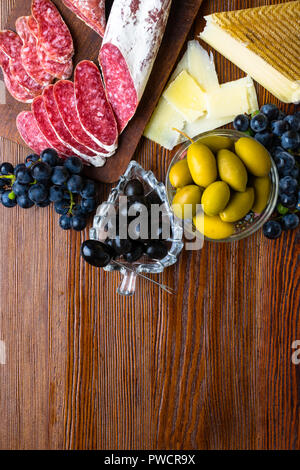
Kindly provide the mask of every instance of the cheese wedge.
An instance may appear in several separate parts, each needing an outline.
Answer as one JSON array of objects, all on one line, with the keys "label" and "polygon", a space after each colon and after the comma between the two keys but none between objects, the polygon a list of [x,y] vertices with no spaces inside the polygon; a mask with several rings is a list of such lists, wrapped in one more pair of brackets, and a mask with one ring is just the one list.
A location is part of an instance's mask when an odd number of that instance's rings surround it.
[{"label": "cheese wedge", "polygon": [[206,105],[205,95],[193,77],[184,70],[177,77],[168,87],[164,92],[163,96],[174,109],[182,115],[185,120],[193,122],[194,121],[205,113]]},{"label": "cheese wedge", "polygon": [[144,132],[144,136],[157,143],[169,150],[173,149],[179,142],[180,133],[172,129],[175,128],[181,131],[183,130],[185,123],[184,119],[181,114],[177,113],[171,105],[162,97],[153,113],[151,118]]},{"label": "cheese wedge", "polygon": [[219,83],[216,71],[213,56],[211,52],[210,56],[207,51],[202,47],[197,40],[193,40],[188,42],[187,51],[187,69],[190,75],[195,79],[203,91],[208,92],[219,87]]},{"label": "cheese wedge", "polygon": [[300,0],[242,10],[216,13],[205,17],[206,21],[206,27],[199,37],[202,39],[243,70],[280,100],[287,103],[295,103],[300,101],[300,64],[299,60],[300,52],[299,18],[300,12]]}]

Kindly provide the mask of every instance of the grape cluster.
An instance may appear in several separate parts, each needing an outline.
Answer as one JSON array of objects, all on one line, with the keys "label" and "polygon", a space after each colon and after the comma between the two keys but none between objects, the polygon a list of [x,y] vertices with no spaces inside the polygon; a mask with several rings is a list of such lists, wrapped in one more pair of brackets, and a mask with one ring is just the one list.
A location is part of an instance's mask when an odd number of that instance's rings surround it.
[{"label": "grape cluster", "polygon": [[0,200],[5,207],[10,208],[17,206],[26,209],[36,206],[41,207],[46,207],[53,203],[56,212],[60,215],[59,224],[62,229],[66,230],[73,229],[81,232],[86,226],[88,217],[96,208],[96,187],[93,181],[86,179],[82,176],[83,163],[77,156],[71,156],[64,160],[60,158],[54,149],[46,149],[40,155],[32,154],[27,156],[24,163],[20,163],[14,167],[11,163],[5,162],[0,165]]},{"label": "grape cluster", "polygon": [[276,209],[271,219],[263,225],[263,232],[266,237],[271,239],[275,239],[281,236],[283,230],[289,230],[294,229],[299,226],[300,196],[299,167],[300,165],[300,112],[296,112],[288,116],[273,104],[265,104],[259,110],[250,116],[244,115],[237,115],[233,124],[235,129],[252,136],[269,150],[275,162],[279,176],[279,194]]}]

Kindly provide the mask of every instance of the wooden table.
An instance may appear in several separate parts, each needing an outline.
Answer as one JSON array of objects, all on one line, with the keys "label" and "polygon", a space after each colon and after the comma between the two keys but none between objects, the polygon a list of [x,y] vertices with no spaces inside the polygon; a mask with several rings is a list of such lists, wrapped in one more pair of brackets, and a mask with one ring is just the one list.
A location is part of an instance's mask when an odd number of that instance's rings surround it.
[{"label": "wooden table", "polygon": [[[299,301],[299,232],[288,232],[275,242],[267,241],[260,232],[246,240],[230,244],[206,243],[201,251],[182,253],[179,263],[159,276],[159,280],[175,288],[178,294],[171,297],[145,281],[138,281],[136,296],[124,299],[115,293],[121,278],[87,266],[79,257],[80,243],[88,237],[88,230],[81,234],[67,233],[58,228],[58,217],[52,209],[11,210],[0,207],[0,346],[6,350],[6,364],[0,365],[0,449],[300,449],[300,366],[292,363],[292,343],[300,338]],[[136,159],[163,180],[171,155],[143,138],[136,152]],[[201,16],[210,12],[277,2],[273,1],[204,1],[191,37],[202,28]],[[215,52],[219,76],[224,82],[242,76],[242,72]],[[1,160],[20,161],[27,151],[3,139]],[[257,85],[260,103],[276,100]],[[2,20],[14,0],[2,0]],[[111,188],[102,186],[99,198],[104,199]]]}]

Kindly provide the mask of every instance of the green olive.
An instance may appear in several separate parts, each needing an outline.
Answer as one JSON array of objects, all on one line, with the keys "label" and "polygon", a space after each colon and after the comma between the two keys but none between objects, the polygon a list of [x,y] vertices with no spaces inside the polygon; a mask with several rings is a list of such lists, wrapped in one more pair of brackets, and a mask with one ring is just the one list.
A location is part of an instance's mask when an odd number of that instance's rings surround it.
[{"label": "green olive", "polygon": [[213,239],[224,239],[230,237],[234,232],[234,224],[222,221],[219,215],[213,216],[209,216],[201,212],[196,215],[193,219],[194,224],[199,232],[203,234],[207,237]]},{"label": "green olive", "polygon": [[230,187],[236,191],[244,192],[245,191],[248,178],[246,167],[236,154],[226,149],[218,150],[217,161],[220,178],[224,181],[229,184]]},{"label": "green olive", "polygon": [[254,189],[255,198],[254,199],[254,203],[252,207],[252,211],[256,213],[260,213],[264,210],[267,205],[269,199],[271,188],[271,182],[269,176],[265,176],[263,177],[259,177],[253,178],[252,182],[251,183]]},{"label": "green olive", "polygon": [[183,219],[191,219],[196,213],[197,209],[197,205],[201,203],[202,190],[199,186],[195,185],[187,185],[177,191],[173,199],[172,204],[172,208],[174,213],[178,218]]},{"label": "green olive", "polygon": [[249,172],[255,176],[260,177],[267,176],[270,171],[271,167],[271,160],[268,152],[262,144],[255,140],[247,137],[241,137],[235,144],[235,151],[247,168]]},{"label": "green olive", "polygon": [[254,188],[248,187],[245,192],[235,192],[231,197],[228,204],[224,210],[219,214],[222,221],[227,222],[235,222],[243,218],[251,209],[253,205],[254,199]]},{"label": "green olive", "polygon": [[230,196],[230,191],[229,187],[226,182],[220,181],[216,181],[207,187],[204,191],[202,196],[201,203],[203,205],[203,209],[206,214],[210,216],[218,215],[226,206],[229,200]]},{"label": "green olive", "polygon": [[200,143],[205,145],[210,148],[211,151],[215,153],[220,150],[223,149],[229,149],[233,148],[234,145],[232,139],[226,136],[222,136],[212,135],[214,136],[209,136],[201,138],[199,141]]},{"label": "green olive", "polygon": [[216,160],[211,150],[206,146],[198,142],[195,142],[188,147],[187,158],[188,166],[194,182],[198,185],[202,187],[206,187],[217,179],[217,171]]},{"label": "green olive", "polygon": [[188,185],[193,184],[193,180],[188,167],[187,160],[186,158],[175,163],[172,167],[169,173],[169,178],[170,182],[174,188],[182,187]]}]

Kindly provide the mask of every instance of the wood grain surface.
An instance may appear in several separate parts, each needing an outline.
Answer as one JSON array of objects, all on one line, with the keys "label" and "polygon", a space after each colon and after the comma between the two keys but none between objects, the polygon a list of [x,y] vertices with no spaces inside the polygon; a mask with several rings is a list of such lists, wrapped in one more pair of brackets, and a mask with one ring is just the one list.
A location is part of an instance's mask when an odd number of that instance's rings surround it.
[{"label": "wood grain surface", "polygon": [[[145,127],[157,103],[195,18],[203,0],[186,0],[182,2],[174,1],[171,8],[169,19],[161,46],[147,86],[140,104],[135,115],[119,138],[119,146],[115,155],[107,160],[105,166],[97,169],[93,167],[87,170],[87,175],[96,180],[107,183],[115,183],[125,171],[134,153],[142,135]],[[90,28],[66,7],[61,0],[53,0],[70,29],[74,42],[75,52],[74,65],[87,58],[98,64],[98,57],[102,39]],[[23,109],[30,109],[30,105],[25,105],[16,101],[7,93],[7,103],[0,106],[0,112],[4,118],[0,122],[0,135],[20,144],[25,145],[16,127],[16,117]],[[21,16],[26,16],[30,14],[31,0],[15,0],[4,27],[14,30],[16,19]],[[107,2],[108,7],[112,2]]]},{"label": "wood grain surface", "polygon": [[[0,339],[6,350],[6,364],[0,364],[0,449],[300,449],[300,366],[292,363],[292,343],[300,338],[299,301],[299,230],[286,233],[276,242],[267,241],[260,232],[245,240],[229,244],[206,243],[200,252],[183,251],[178,263],[156,278],[176,289],[177,295],[169,296],[145,281],[138,281],[136,295],[132,298],[122,298],[115,293],[120,280],[118,273],[108,274],[84,264],[79,257],[80,242],[88,237],[88,230],[81,234],[65,233],[58,228],[58,217],[52,209],[11,210],[0,207]],[[135,155],[136,160],[163,180],[171,157],[169,152],[142,138]],[[273,1],[205,0],[189,37],[194,37],[203,26],[202,16],[210,12],[278,2]],[[220,78],[225,81],[241,77],[243,73],[219,54],[214,53]],[[25,153],[24,148],[1,139],[1,160],[20,161]],[[258,85],[259,102],[278,102]],[[111,186],[100,185],[99,200],[104,200]],[[13,1],[0,1],[3,17]]]}]

